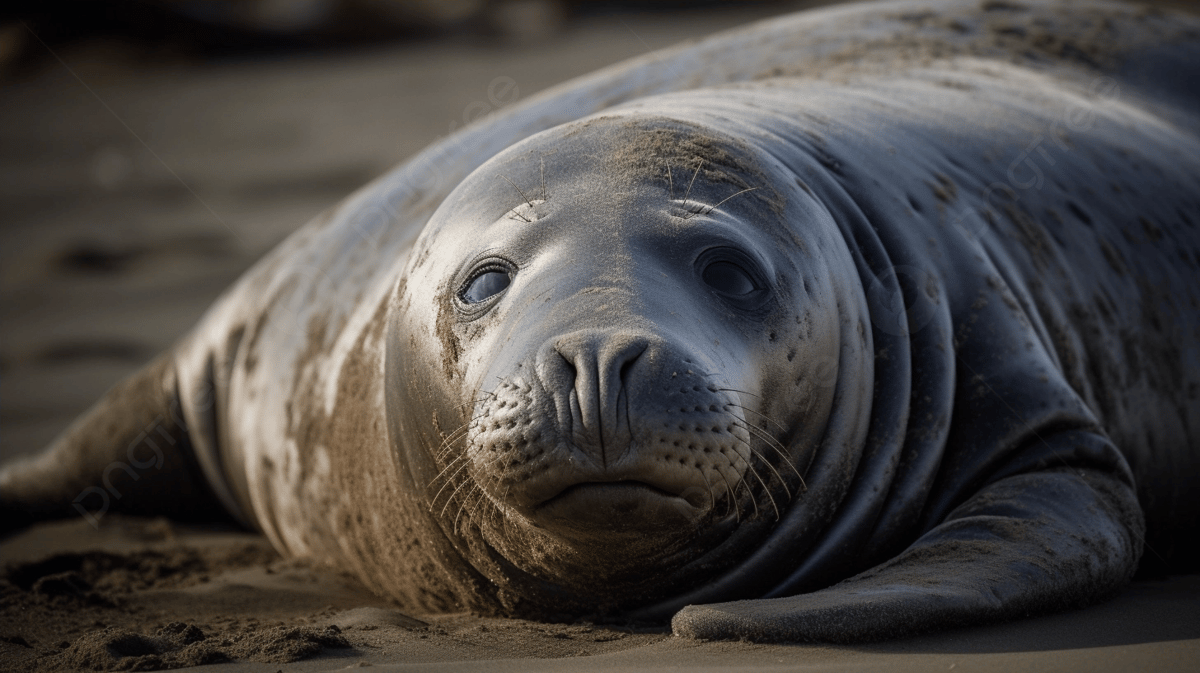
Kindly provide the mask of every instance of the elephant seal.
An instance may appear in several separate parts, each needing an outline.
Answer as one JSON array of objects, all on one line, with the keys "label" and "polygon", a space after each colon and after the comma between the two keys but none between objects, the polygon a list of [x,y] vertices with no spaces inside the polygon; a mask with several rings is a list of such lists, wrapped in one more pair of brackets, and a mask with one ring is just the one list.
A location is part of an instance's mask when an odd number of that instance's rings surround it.
[{"label": "elephant seal", "polygon": [[564,85],[440,142],[294,234],[227,292],[186,339],[108,395],[38,459],[6,468],[0,483],[6,522],[119,507],[202,518],[222,511],[263,532],[282,553],[331,562],[414,610],[475,610],[543,619],[600,618],[670,620],[676,635],[768,641],[863,641],[1080,606],[1118,592],[1144,558],[1163,569],[1196,568],[1200,419],[1200,127],[1195,86],[1199,21],[1108,4],[904,3],[842,7],[786,17],[657,54]]}]

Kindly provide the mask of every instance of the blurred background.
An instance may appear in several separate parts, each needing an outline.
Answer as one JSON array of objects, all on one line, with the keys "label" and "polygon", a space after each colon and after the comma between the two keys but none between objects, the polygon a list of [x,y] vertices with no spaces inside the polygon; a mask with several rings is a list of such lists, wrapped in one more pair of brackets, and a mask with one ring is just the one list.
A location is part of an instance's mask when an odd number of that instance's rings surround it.
[{"label": "blurred background", "polygon": [[595,2],[586,0],[191,0],[10,2],[0,12],[0,460],[39,450],[111,385],[178,339],[241,272],[295,228],[385,170],[473,120],[578,75],[673,44],[764,18],[828,2],[793,0]]},{"label": "blurred background", "polygon": [[585,0],[233,0],[77,1],[6,2],[0,17],[0,460],[39,450],[111,385],[178,339],[241,272],[294,229],[387,169],[468,122],[565,80],[662,47],[819,2],[744,0],[733,2],[589,2]]}]

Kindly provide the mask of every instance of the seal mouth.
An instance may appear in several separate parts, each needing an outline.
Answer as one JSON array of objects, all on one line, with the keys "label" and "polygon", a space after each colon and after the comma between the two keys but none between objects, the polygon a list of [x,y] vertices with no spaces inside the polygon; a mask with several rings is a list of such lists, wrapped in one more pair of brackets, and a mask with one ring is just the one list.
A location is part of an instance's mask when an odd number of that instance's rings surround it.
[{"label": "seal mouth", "polygon": [[591,498],[599,496],[644,492],[648,495],[679,499],[678,495],[645,482],[634,480],[621,480],[619,481],[590,481],[577,483],[565,488],[556,495],[546,500],[536,507],[540,509],[554,505],[560,502],[580,498]]},{"label": "seal mouth", "polygon": [[695,522],[707,509],[705,500],[694,503],[687,498],[644,482],[630,480],[616,481],[582,482],[569,487],[535,507],[533,518],[547,528],[573,531],[644,532],[664,528],[676,529],[683,524]]}]

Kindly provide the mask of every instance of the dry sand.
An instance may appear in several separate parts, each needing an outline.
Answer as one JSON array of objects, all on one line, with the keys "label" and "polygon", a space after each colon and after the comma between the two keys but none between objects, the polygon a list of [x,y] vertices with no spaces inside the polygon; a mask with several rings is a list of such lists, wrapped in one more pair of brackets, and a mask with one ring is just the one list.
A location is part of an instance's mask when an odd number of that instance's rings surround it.
[{"label": "dry sand", "polygon": [[280,559],[258,536],[239,532],[186,529],[162,520],[139,520],[108,516],[97,531],[81,519],[40,526],[0,545],[0,554],[10,564],[6,582],[0,583],[0,668],[7,670],[137,669],[210,663],[221,671],[297,670],[331,670],[363,665],[404,670],[557,671],[694,670],[911,671],[1128,670],[1195,671],[1200,654],[1200,576],[1137,583],[1117,599],[1088,610],[865,646],[773,645],[703,642],[675,638],[659,629],[572,624],[561,625],[454,615],[405,615],[338,572]]},{"label": "dry sand", "polygon": [[[517,99],[612,62],[750,20],[778,5],[706,14],[610,17],[577,27],[562,37],[502,48],[465,41],[406,45],[349,53],[205,64],[155,60],[112,45],[90,44],[60,53],[61,58],[0,87],[0,460],[38,450],[113,383],[177,339],[238,274],[290,231],[364,182],[471,118],[512,102],[501,90],[514,85]],[[411,670],[843,670],[1197,670],[1200,666],[1200,576],[1138,583],[1115,601],[1084,611],[862,647],[776,646],[679,640],[661,630],[542,624],[459,615],[404,615],[337,572],[279,559],[260,538],[241,532],[182,529],[165,521],[105,517],[98,531],[82,519],[40,526],[0,544],[0,558],[9,568],[0,584],[0,670],[142,668],[236,659],[215,671],[329,670],[368,663]]]}]

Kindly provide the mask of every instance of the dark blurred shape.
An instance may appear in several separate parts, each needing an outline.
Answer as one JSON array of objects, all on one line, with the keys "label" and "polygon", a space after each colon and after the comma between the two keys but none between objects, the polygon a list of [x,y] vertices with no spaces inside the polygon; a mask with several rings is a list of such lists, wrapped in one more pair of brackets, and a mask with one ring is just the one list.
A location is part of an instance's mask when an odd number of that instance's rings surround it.
[{"label": "dark blurred shape", "polygon": [[81,242],[64,251],[59,260],[61,267],[68,270],[95,273],[114,273],[122,271],[144,251],[134,248],[119,248],[91,242]]},{"label": "dark blurred shape", "polygon": [[[163,48],[196,56],[237,56],[401,37],[450,27],[459,15],[449,10],[463,2],[474,4],[484,0],[451,0],[447,2],[388,2],[384,0],[121,0],[102,2],[83,0],[19,0],[8,3],[0,13],[5,32],[22,23],[52,48],[91,39],[109,39],[150,48]],[[426,4],[435,9],[421,11]]]},{"label": "dark blurred shape", "polygon": [[37,362],[59,364],[98,359],[105,359],[138,364],[153,356],[154,349],[144,344],[118,339],[92,339],[56,342],[48,345],[35,355]]},{"label": "dark blurred shape", "polygon": [[14,0],[0,8],[0,72],[28,61],[47,57],[38,41],[54,49],[92,40],[107,40],[143,50],[156,58],[166,55],[197,57],[245,57],[387,41],[453,35],[493,38],[511,42],[549,37],[561,32],[573,18],[597,14],[708,9],[722,5],[764,4],[772,0],[655,0],[638,2],[614,0],[109,0]]},{"label": "dark blurred shape", "polygon": [[487,0],[158,0],[161,4],[180,15],[203,23],[256,33],[284,35],[332,33],[343,33],[346,37],[395,30],[442,29],[460,24],[479,14],[487,4]]}]

